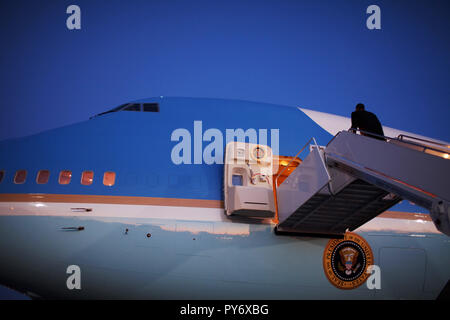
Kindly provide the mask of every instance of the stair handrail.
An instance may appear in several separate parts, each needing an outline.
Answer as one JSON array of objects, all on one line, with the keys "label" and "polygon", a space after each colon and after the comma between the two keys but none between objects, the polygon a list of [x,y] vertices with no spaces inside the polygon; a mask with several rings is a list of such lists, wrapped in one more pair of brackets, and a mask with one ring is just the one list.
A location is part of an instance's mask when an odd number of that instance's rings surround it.
[{"label": "stair handrail", "polygon": [[278,179],[282,174],[289,166],[298,156],[298,155],[302,153],[307,146],[308,146],[311,141],[313,141],[316,146],[318,147],[317,143],[314,137],[311,137],[307,142],[300,150],[290,161],[281,171],[276,177],[274,187],[277,188],[278,184]]},{"label": "stair handrail", "polygon": [[446,149],[450,149],[450,146],[446,144],[437,142],[434,141],[416,137],[403,134],[399,134],[397,138],[402,141],[406,142],[410,142],[411,141],[404,140],[402,139],[407,138],[424,142],[429,143],[436,145],[438,145],[443,147]]},{"label": "stair handrail", "polygon": [[[359,132],[365,134],[370,137],[377,137],[381,138],[387,142],[392,141],[390,140],[398,141],[402,143],[412,145],[418,147],[423,148],[422,152],[425,152],[427,150],[432,150],[436,152],[445,154],[445,153],[449,154],[449,159],[450,157],[450,149],[447,145],[443,144],[435,143],[430,140],[427,140],[413,137],[401,134],[396,138],[391,137],[377,134],[370,132],[358,129],[356,129],[352,128],[346,131],[354,133]],[[413,139],[425,141],[431,143],[438,144],[444,146],[445,146],[448,151],[442,149],[434,148],[430,146],[402,139],[402,137],[409,137]],[[341,131],[340,131],[328,142],[327,146],[338,136]]]}]

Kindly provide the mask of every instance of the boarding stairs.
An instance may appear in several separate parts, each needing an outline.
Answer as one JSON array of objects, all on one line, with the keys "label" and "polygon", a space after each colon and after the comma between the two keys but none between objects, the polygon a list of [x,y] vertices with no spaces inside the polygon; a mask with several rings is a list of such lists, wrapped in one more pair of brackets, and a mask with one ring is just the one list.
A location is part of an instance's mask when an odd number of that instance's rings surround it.
[{"label": "boarding stairs", "polygon": [[450,236],[450,171],[449,146],[406,136],[400,136],[396,138],[383,137],[375,138],[347,131],[341,131],[324,147],[318,146],[312,137],[296,156],[309,149],[309,154],[297,168],[280,184],[276,181],[283,171],[275,178],[274,189],[276,208],[278,219],[277,232],[285,234],[304,234],[328,236],[341,236],[347,231],[353,231],[404,199],[411,201],[429,210],[437,229]]}]

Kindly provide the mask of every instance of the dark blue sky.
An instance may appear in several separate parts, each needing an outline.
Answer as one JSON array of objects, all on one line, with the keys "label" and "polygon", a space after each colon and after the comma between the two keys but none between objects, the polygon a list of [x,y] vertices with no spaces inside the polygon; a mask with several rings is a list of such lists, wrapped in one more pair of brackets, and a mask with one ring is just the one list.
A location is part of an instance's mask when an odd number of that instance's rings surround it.
[{"label": "dark blue sky", "polygon": [[[0,35],[3,43],[0,58],[0,140],[29,134],[88,119],[92,115],[128,101],[153,96],[183,96],[232,98],[299,106],[348,116],[357,102],[364,102],[368,109],[375,112],[385,125],[445,140],[450,140],[448,128],[450,91],[448,86],[450,77],[449,40],[450,21],[448,17],[450,2],[445,0],[392,1],[338,0],[307,1],[187,0],[180,1],[58,0],[32,1],[2,0],[0,6]],[[66,8],[71,4],[80,5],[82,14],[82,28],[79,32],[66,29]],[[381,30],[367,30],[366,25],[366,7],[375,3],[381,7]]]},{"label": "dark blue sky", "polygon": [[[388,1],[344,0],[249,1],[245,0],[185,0],[181,1],[123,0],[42,0],[38,1],[0,0],[0,36],[3,42],[0,57],[0,140],[27,135],[87,119],[91,116],[127,101],[154,96],[186,96],[241,99],[298,106],[348,116],[357,102],[364,102],[368,109],[375,112],[385,125],[449,141],[450,61],[449,56],[450,0],[402,0]],[[72,4],[80,5],[82,14],[82,30],[70,32],[66,27],[66,8]],[[381,30],[366,29],[366,7],[376,3],[381,9]],[[0,289],[0,298],[16,297],[5,289]]]}]

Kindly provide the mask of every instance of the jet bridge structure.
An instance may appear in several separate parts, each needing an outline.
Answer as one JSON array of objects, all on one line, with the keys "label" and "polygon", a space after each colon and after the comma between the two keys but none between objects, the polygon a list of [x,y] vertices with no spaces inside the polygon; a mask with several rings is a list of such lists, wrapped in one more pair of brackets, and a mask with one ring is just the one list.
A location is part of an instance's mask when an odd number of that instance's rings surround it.
[{"label": "jet bridge structure", "polygon": [[376,138],[341,130],[325,147],[318,146],[313,138],[299,151],[298,155],[309,146],[309,154],[297,168],[279,185],[277,181],[282,172],[276,177],[273,185],[278,219],[277,231],[282,233],[311,234],[327,236],[342,236],[347,230],[352,231],[385,211],[403,199],[409,200],[429,210],[432,219],[438,230],[450,236],[450,179],[450,171],[449,146],[405,136],[401,136],[397,138],[381,137]]}]

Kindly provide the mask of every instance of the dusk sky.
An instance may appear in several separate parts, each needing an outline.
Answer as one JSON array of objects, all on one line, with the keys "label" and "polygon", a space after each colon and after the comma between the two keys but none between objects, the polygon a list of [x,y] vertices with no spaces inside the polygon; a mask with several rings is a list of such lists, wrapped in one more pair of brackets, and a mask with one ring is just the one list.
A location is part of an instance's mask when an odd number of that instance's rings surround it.
[{"label": "dusk sky", "polygon": [[[358,101],[364,103],[369,111],[376,113],[383,125],[450,142],[448,123],[450,116],[450,61],[449,57],[450,1],[446,0],[319,0],[267,1],[223,0],[70,0],[1,0],[0,5],[0,36],[3,43],[0,55],[0,140],[24,136],[86,120],[91,116],[129,101],[156,96],[202,97],[240,99],[302,107],[349,117]],[[66,8],[73,3],[81,8],[81,30],[68,30]],[[374,4],[381,8],[381,30],[369,30],[366,25],[368,6]],[[0,288],[0,298],[17,297]]]},{"label": "dusk sky", "polygon": [[[362,0],[322,1],[199,1],[195,0],[169,1],[134,0],[16,1],[7,0],[0,3],[0,34],[3,40],[0,62],[0,86],[2,101],[0,112],[0,140],[23,136],[85,120],[91,116],[128,101],[155,96],[184,96],[240,99],[297,106],[340,115],[349,116],[357,102],[364,102],[368,110],[376,113],[384,125],[448,141],[450,137],[448,128],[450,91],[448,87],[450,72],[449,46],[449,1],[368,1]],[[381,30],[369,30],[366,26],[367,6],[377,4],[381,10]],[[68,30],[66,9],[71,3],[81,7],[81,30]]]}]

